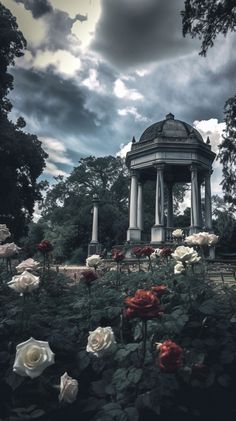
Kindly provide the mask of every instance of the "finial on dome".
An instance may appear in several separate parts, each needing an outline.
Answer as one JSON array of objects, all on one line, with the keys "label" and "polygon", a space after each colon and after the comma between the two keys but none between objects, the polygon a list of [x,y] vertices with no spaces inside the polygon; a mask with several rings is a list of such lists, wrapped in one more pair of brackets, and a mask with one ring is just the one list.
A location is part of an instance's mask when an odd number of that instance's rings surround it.
[{"label": "finial on dome", "polygon": [[174,115],[172,113],[168,113],[166,116],[166,120],[172,119],[173,120],[174,119]]},{"label": "finial on dome", "polygon": [[133,135],[132,142],[132,143],[136,143],[136,140],[134,136]]},{"label": "finial on dome", "polygon": [[209,146],[210,143],[210,139],[208,135],[206,142]]}]

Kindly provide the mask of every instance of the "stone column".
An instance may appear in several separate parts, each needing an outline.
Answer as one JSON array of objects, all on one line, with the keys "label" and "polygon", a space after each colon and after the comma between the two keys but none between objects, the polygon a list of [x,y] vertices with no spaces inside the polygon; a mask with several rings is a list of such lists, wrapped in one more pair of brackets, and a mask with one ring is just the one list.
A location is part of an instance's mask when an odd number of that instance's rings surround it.
[{"label": "stone column", "polygon": [[198,177],[198,192],[199,208],[199,223],[200,227],[203,227],[202,211],[201,193],[201,181]]},{"label": "stone column", "polygon": [[155,224],[153,228],[152,226],[151,237],[151,241],[152,243],[156,243],[165,241],[164,215],[164,164],[157,164],[156,168],[157,172],[156,179],[156,187],[155,210]]},{"label": "stone column", "polygon": [[173,183],[168,183],[167,186],[167,227],[173,227]]},{"label": "stone column", "polygon": [[137,208],[137,226],[142,232],[143,230],[143,186],[141,182],[139,180],[138,185],[138,191]]},{"label": "stone column", "polygon": [[97,195],[94,195],[93,198],[93,217],[92,232],[92,236],[91,243],[98,243],[98,207],[99,199]]},{"label": "stone column", "polygon": [[140,241],[141,239],[141,232],[137,225],[137,211],[138,205],[137,201],[138,193],[138,177],[136,172],[132,170],[131,175],[130,193],[129,214],[129,227],[127,233],[127,241]]},{"label": "stone column", "polygon": [[210,231],[212,230],[212,211],[211,192],[211,176],[212,170],[209,170],[205,175],[205,225],[207,230]]},{"label": "stone column", "polygon": [[199,216],[199,211],[200,207],[199,200],[198,177],[197,166],[193,164],[192,164],[190,168],[191,174],[191,223],[190,232],[192,233],[197,232],[200,225]]},{"label": "stone column", "polygon": [[92,238],[88,246],[88,256],[90,256],[94,254],[100,254],[101,252],[101,245],[98,241],[98,209],[99,199],[97,195],[94,195],[93,198],[93,213],[92,232]]}]

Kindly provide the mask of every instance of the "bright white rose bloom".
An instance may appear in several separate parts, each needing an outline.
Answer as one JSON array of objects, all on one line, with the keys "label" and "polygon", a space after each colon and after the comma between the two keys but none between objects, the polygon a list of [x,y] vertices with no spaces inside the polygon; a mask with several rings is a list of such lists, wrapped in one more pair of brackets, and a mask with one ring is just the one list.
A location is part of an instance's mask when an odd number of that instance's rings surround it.
[{"label": "bright white rose bloom", "polygon": [[214,234],[209,234],[208,237],[208,245],[211,246],[215,245],[218,241],[219,238],[220,237]]},{"label": "bright white rose bloom", "polygon": [[63,401],[67,403],[71,403],[75,401],[77,396],[78,390],[78,384],[77,380],[72,378],[73,377],[68,376],[67,372],[66,372],[61,376],[60,381],[60,387],[59,402]]},{"label": "bright white rose bloom", "polygon": [[31,258],[30,258],[23,261],[17,266],[16,267],[17,272],[20,273],[26,270],[35,270],[39,268],[40,263]]},{"label": "bright white rose bloom", "polygon": [[21,293],[30,292],[38,288],[39,284],[39,277],[35,276],[31,273],[25,270],[22,274],[13,276],[12,280],[7,284],[10,288],[14,289],[16,292]]},{"label": "bright white rose bloom", "polygon": [[10,257],[16,253],[18,253],[21,249],[14,243],[6,243],[8,244],[0,245],[0,257],[4,258],[9,257]]},{"label": "bright white rose bloom", "polygon": [[7,224],[0,224],[0,240],[1,242],[6,240],[9,236],[10,237],[11,234],[9,230],[6,225]]},{"label": "bright white rose bloom", "polygon": [[195,240],[195,239],[194,235],[190,235],[185,238],[185,242],[189,245],[196,245]]},{"label": "bright white rose bloom", "polygon": [[99,327],[95,330],[89,332],[88,342],[87,344],[86,351],[92,353],[96,356],[99,357],[103,355],[111,346],[112,344],[116,343],[113,331],[111,327]]},{"label": "bright white rose bloom", "polygon": [[172,232],[172,236],[176,238],[180,238],[184,236],[184,233],[182,229],[177,229]]},{"label": "bright white rose bloom", "polygon": [[178,262],[174,267],[174,274],[180,274],[184,272],[185,272],[185,268],[182,262]]},{"label": "bright white rose bloom", "polygon": [[96,254],[92,255],[86,259],[86,266],[89,267],[95,267],[99,266],[102,262],[102,260],[100,256],[101,255],[97,255]]},{"label": "bright white rose bloom", "polygon": [[31,337],[30,339],[17,345],[16,350],[16,355],[14,364],[13,369],[14,372],[22,376],[28,376],[33,379],[39,376],[44,370],[46,368],[54,363],[54,354],[51,350],[47,341],[38,341]]},{"label": "bright white rose bloom", "polygon": [[208,245],[209,239],[209,233],[207,232],[198,232],[200,233],[193,234],[195,238],[195,244],[200,245],[198,246]]},{"label": "bright white rose bloom", "polygon": [[197,263],[201,258],[196,251],[192,248],[183,246],[179,246],[179,248],[178,246],[173,254],[172,252],[172,257],[176,260],[181,262],[192,263]]}]

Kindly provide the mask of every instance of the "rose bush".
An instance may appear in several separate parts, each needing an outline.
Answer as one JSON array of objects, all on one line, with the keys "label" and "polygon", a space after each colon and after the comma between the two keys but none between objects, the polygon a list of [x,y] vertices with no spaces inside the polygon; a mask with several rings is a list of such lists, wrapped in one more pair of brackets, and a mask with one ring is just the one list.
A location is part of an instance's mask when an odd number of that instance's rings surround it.
[{"label": "rose bush", "polygon": [[24,342],[17,345],[16,350],[16,355],[14,364],[13,369],[14,372],[22,376],[28,376],[32,378],[38,377],[44,370],[46,368],[54,363],[54,354],[51,350],[49,346],[48,342],[36,340],[32,337]]}]

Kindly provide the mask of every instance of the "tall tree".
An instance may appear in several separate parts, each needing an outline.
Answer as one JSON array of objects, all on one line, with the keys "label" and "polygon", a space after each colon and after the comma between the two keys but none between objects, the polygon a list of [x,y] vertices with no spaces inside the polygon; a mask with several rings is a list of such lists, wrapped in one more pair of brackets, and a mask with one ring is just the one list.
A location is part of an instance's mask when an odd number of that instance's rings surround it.
[{"label": "tall tree", "polygon": [[45,159],[47,155],[43,150],[40,142],[37,137],[21,130],[25,125],[24,119],[20,117],[15,124],[8,119],[8,114],[12,107],[11,103],[7,97],[9,91],[13,89],[13,76],[8,73],[8,65],[15,65],[15,58],[22,56],[26,43],[25,39],[19,30],[15,19],[9,10],[0,3],[0,137],[0,195],[1,199],[0,204],[0,223],[7,223],[12,233],[18,238],[25,233],[26,227],[32,216],[35,200],[40,199],[40,184],[37,183],[37,179],[42,172],[45,165]]},{"label": "tall tree", "polygon": [[[236,0],[185,0],[185,9],[181,12],[182,18],[183,36],[190,34],[192,38],[198,37],[202,41],[200,55],[206,56],[209,47],[213,47],[216,38],[219,33],[225,36],[230,32],[236,32]],[[222,187],[225,194],[225,200],[235,206],[236,204],[236,174],[235,176],[236,165],[236,95],[227,100],[225,107],[225,115],[226,127],[223,138],[223,143],[219,146],[220,150],[218,157],[223,166],[223,176]]]}]

